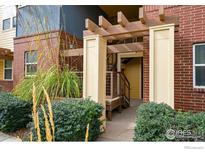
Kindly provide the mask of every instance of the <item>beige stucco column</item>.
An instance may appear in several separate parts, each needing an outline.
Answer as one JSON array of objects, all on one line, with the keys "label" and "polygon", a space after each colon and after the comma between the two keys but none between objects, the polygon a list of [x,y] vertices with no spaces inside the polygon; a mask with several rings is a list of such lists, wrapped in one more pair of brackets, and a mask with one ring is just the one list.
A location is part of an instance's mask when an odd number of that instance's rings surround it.
[{"label": "beige stucco column", "polygon": [[[84,45],[83,50],[84,54],[83,71],[83,97],[85,98],[89,97],[96,102],[101,104],[104,108],[104,110],[106,106],[105,102],[106,94],[106,51],[107,41],[99,35],[94,35],[90,36],[84,37]],[[103,112],[103,120],[105,120],[105,109]],[[104,125],[105,127],[105,123],[104,121]]]},{"label": "beige stucco column", "polygon": [[149,97],[150,101],[154,101],[158,103],[162,102],[167,104],[174,108],[174,24],[165,24],[167,25],[162,25],[158,26],[150,27],[150,63],[149,70],[150,68],[149,77]]}]

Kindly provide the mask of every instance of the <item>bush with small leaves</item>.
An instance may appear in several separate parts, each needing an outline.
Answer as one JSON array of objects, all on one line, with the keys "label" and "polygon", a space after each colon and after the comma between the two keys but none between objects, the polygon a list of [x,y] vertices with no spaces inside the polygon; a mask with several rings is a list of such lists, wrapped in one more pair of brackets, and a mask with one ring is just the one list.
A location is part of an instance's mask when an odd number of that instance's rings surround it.
[{"label": "bush with small leaves", "polygon": [[[97,103],[88,99],[82,100],[84,99],[66,99],[58,102],[54,102],[52,105],[54,121],[55,129],[55,141],[85,141],[85,137],[87,124],[89,124],[89,141],[93,141],[97,139],[101,132],[100,131],[100,127],[102,123],[99,118],[103,115],[102,114],[103,107]],[[44,117],[41,109],[39,109],[39,121],[41,132],[41,137],[42,141],[46,141],[45,125],[44,121]],[[35,141],[37,140],[37,136],[34,127],[33,123],[30,123],[30,127],[32,132],[33,132],[33,140]],[[47,106],[45,106],[45,109],[47,109]]]},{"label": "bush with small leaves", "polygon": [[174,116],[175,112],[172,108],[165,104],[159,104],[151,102],[152,103],[145,103],[139,106],[138,110],[137,111],[136,123],[135,130],[135,134],[134,141],[164,141],[168,140],[165,135],[167,130],[171,128],[174,121]]},{"label": "bush with small leaves", "polygon": [[25,128],[27,124],[31,121],[31,109],[32,105],[31,102],[22,101],[11,94],[9,93],[1,92],[0,95],[0,131],[7,132],[13,132],[21,128]]},{"label": "bush with small leaves", "polygon": [[178,112],[172,109],[172,108],[165,104],[160,104],[152,102],[150,103],[145,103],[141,105],[140,106],[137,111],[136,123],[135,130],[135,134],[134,141],[205,141],[205,112],[196,113],[188,112]]}]

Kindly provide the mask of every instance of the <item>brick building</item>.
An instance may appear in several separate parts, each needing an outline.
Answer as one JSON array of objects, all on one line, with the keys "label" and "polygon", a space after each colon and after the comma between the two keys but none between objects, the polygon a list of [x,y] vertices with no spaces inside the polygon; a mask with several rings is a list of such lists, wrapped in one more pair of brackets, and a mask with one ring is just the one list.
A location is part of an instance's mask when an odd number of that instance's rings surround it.
[{"label": "brick building", "polygon": [[[193,54],[195,52],[201,52],[201,61],[204,63],[203,59],[205,59],[205,44],[205,6],[201,5],[202,6],[165,6],[165,13],[167,16],[174,15],[179,17],[179,27],[175,28],[174,39],[174,105],[175,109],[189,110],[196,111],[205,111],[205,95],[204,91],[205,81],[205,73],[204,69],[199,73],[195,74],[193,63],[195,58]],[[146,50],[144,56],[144,96],[145,100],[149,100],[149,74],[148,76],[149,68],[148,62],[149,60],[149,40],[147,36],[144,40]],[[159,6],[145,6],[145,10],[148,18],[153,18],[158,16],[158,12]],[[195,51],[194,48],[195,45],[201,45],[201,51]],[[196,83],[196,76],[199,76],[200,83],[194,85],[194,80]],[[203,67],[202,65],[198,67]]]},{"label": "brick building", "polygon": [[[106,84],[105,91],[107,99],[115,100],[122,94],[126,101],[132,99],[142,99],[146,101],[164,102],[176,109],[185,110],[190,110],[195,112],[205,110],[205,17],[205,6],[188,6],[176,5],[156,6],[150,5],[142,6],[137,6],[39,6],[32,7],[26,6],[19,9],[21,16],[17,23],[16,37],[14,42],[13,80],[15,85],[26,76],[36,72],[43,61],[47,67],[54,62],[61,65],[60,53],[68,50],[72,52],[67,58],[67,64],[72,65],[72,60],[80,59],[76,66],[80,71],[87,71],[87,77],[92,76],[85,81],[90,83],[91,89],[88,83],[84,85],[84,91],[88,92],[83,96],[91,96],[99,90],[99,96],[94,96],[96,100],[105,94],[93,85],[101,85],[104,79],[99,77],[105,76]],[[25,30],[26,20],[32,23],[36,17],[27,16],[33,8],[43,10],[43,14],[37,14],[43,21],[48,22],[49,29],[45,30],[46,24],[40,26],[36,29],[31,27]],[[99,49],[95,49],[96,55],[89,55],[91,59],[84,59],[88,53],[89,37],[93,37],[93,40],[106,40]],[[36,57],[40,54],[43,49],[46,53],[50,52],[49,48],[55,48],[54,57],[53,61],[48,60],[46,56],[37,61]],[[107,74],[101,64],[105,65],[102,57],[94,57],[101,53],[104,57],[103,52],[107,53],[106,64]],[[116,72],[120,73],[124,79],[123,83],[130,86],[126,86],[123,91],[118,78]],[[67,39],[75,36],[77,46]],[[85,18],[91,18],[92,22],[88,19],[85,25]],[[33,61],[29,61],[29,57],[34,57]],[[105,18],[99,17],[99,24],[98,18],[101,14]],[[99,63],[99,70],[95,71]],[[49,38],[49,44],[45,39]],[[102,48],[107,50],[101,52]],[[83,48],[87,51],[83,53]],[[86,28],[88,30],[82,31]],[[77,50],[71,50],[77,48]]]},{"label": "brick building", "polygon": [[[122,15],[120,11],[117,14],[117,19],[118,25],[110,23],[104,19],[93,27],[92,22],[87,21],[87,30],[83,32],[85,37],[92,37],[93,34],[102,36],[108,41],[107,48],[112,50],[113,53],[117,54],[118,59],[117,66],[117,70],[124,73],[130,83],[130,90],[140,94],[133,96],[131,91],[127,96],[133,98],[142,99],[145,101],[153,101],[159,103],[163,102],[178,110],[188,111],[192,111],[196,112],[205,110],[205,95],[204,91],[205,83],[205,16],[205,6],[187,6],[177,5],[157,6],[147,5],[140,9],[139,10],[139,19],[135,22],[129,20],[130,16]],[[109,45],[110,40],[116,39],[117,36],[119,39],[121,34],[125,42],[127,36],[125,34],[130,35],[131,38],[137,37],[138,46],[136,45],[134,50],[130,49],[132,45],[128,43],[123,43],[123,46],[117,46]],[[131,68],[135,60],[144,59],[140,62],[135,64],[135,68],[138,68],[138,73],[133,71]],[[84,45],[84,53],[87,57],[90,49]],[[88,62],[83,62],[86,64],[85,68],[89,68],[91,64]],[[139,86],[135,83],[133,78],[140,81]],[[100,99],[100,95],[95,96],[96,100]],[[106,33],[102,31],[99,27],[103,27]],[[85,96],[94,94],[90,91],[89,95],[85,93]],[[91,75],[92,73],[85,69],[86,72]],[[89,89],[89,82],[85,87]],[[139,90],[135,87],[132,85],[137,85]],[[85,41],[89,43],[89,38]],[[92,38],[97,40],[99,39],[94,37]],[[102,51],[98,49],[97,53]],[[132,42],[133,48],[135,44]],[[143,46],[143,50],[139,45]],[[138,65],[142,65],[141,69]],[[84,80],[89,80],[88,77]],[[119,59],[121,62],[119,65]],[[84,58],[85,61],[88,60]]]}]

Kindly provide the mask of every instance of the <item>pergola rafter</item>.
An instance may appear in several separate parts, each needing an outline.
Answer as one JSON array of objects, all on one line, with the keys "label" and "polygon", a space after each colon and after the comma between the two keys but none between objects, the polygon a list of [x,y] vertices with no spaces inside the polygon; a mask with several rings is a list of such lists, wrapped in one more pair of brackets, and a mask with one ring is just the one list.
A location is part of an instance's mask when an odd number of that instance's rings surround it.
[{"label": "pergola rafter", "polygon": [[164,21],[165,19],[164,7],[162,6],[160,6],[159,11],[159,15],[160,21]]},{"label": "pergola rafter", "polygon": [[122,27],[126,27],[126,26],[129,22],[127,18],[125,16],[120,10],[117,14],[117,21]]},{"label": "pergola rafter", "polygon": [[179,20],[178,17],[172,16],[166,16],[166,19],[165,16],[164,10],[163,6],[160,6],[159,11],[159,16],[158,18],[150,19],[147,18],[143,7],[139,8],[139,21],[136,21],[130,22],[120,10],[117,14],[117,20],[118,24],[117,25],[113,25],[106,19],[102,16],[99,16],[99,21],[98,25],[89,19],[85,19],[85,28],[88,30],[84,30],[83,35],[85,36],[97,34],[107,38],[109,40],[119,39],[132,37],[135,36],[143,36],[148,35],[149,29],[150,26],[154,26],[173,23],[177,26],[179,24]]},{"label": "pergola rafter", "polygon": [[144,24],[145,24],[147,19],[146,16],[145,12],[143,7],[140,7],[139,10],[139,19],[143,25]]},{"label": "pergola rafter", "polygon": [[112,24],[106,19],[102,16],[99,16],[99,26],[106,30],[109,26],[112,26]]}]

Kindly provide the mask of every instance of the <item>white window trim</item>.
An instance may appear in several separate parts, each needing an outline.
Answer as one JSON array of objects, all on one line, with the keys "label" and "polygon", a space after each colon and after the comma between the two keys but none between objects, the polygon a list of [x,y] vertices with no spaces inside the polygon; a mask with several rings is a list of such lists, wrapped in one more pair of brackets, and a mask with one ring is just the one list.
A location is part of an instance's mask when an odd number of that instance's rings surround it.
[{"label": "white window trim", "polygon": [[[16,16],[13,16],[8,18],[2,19],[2,28],[1,26],[2,32],[6,32],[11,31],[11,30],[16,29],[17,24],[17,21],[16,21],[16,25],[14,28],[13,25],[13,18],[16,17],[16,20],[17,20],[17,17]],[[9,19],[10,19],[10,27],[9,28],[4,30],[3,27],[4,26],[3,21],[5,20]]]},{"label": "white window trim", "polygon": [[[6,18],[2,20],[2,29],[3,32],[8,31],[11,29],[12,23],[11,17],[7,18]],[[8,20],[9,18],[10,22],[10,27],[8,29],[4,29],[3,26],[4,28],[4,20]]]},{"label": "white window trim", "polygon": [[[11,24],[12,22],[11,28],[16,28],[17,24],[17,18],[18,17],[14,16],[10,19],[12,20]],[[14,20],[12,19],[16,18],[16,23],[15,27],[13,26]]]},{"label": "white window trim", "polygon": [[[3,60],[3,80],[6,81],[13,81],[13,61],[11,59],[12,63],[12,67],[10,68],[5,68],[5,60],[7,59]],[[12,70],[12,74],[11,79],[5,79],[5,70],[7,69],[11,69]]]},{"label": "white window trim", "polygon": [[28,77],[37,76],[35,75],[31,75],[27,74],[27,65],[37,65],[37,61],[36,63],[25,63],[25,76]]},{"label": "white window trim", "polygon": [[[35,76],[37,75],[28,75],[27,72],[27,65],[37,65],[37,62],[33,63],[27,63],[26,61],[26,57],[24,55],[24,61],[25,73],[25,77],[30,77]],[[28,51],[26,51],[25,54],[28,52],[30,51]],[[31,51],[31,52],[35,52],[33,51]],[[36,52],[37,52],[37,51],[36,50]]]},{"label": "white window trim", "polygon": [[205,66],[205,64],[195,64],[195,46],[198,45],[205,45],[205,43],[195,43],[197,44],[193,44],[193,87],[199,89],[205,89],[205,86],[196,86],[196,76],[195,71],[196,73],[195,68],[197,66]]}]

